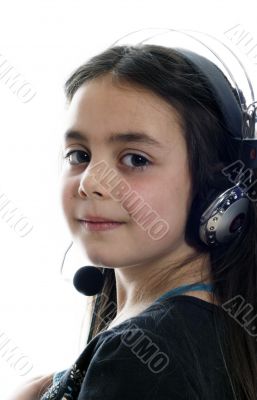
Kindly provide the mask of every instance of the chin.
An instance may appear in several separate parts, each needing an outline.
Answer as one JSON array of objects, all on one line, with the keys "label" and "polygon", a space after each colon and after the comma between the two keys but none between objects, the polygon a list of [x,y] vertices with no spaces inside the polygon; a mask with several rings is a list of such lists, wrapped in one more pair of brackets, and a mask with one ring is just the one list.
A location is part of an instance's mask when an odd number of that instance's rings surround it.
[{"label": "chin", "polygon": [[[102,267],[109,268],[113,268],[113,265],[115,265],[115,260],[113,260],[109,253],[105,256],[103,251],[99,250],[99,246],[98,244],[98,249],[93,249],[90,245],[86,248],[84,244],[82,250],[86,257],[92,265]],[[80,247],[82,247],[81,243],[80,242]],[[110,253],[108,249],[106,250]]]}]

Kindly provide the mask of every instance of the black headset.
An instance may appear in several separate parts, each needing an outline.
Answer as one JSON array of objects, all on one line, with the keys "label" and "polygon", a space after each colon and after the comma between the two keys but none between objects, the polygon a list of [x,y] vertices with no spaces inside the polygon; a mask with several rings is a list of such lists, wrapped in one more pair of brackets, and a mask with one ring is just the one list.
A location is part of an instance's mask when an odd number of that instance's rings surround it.
[{"label": "black headset", "polygon": [[[252,182],[252,169],[257,168],[257,140],[255,137],[255,130],[257,126],[256,111],[255,101],[248,107],[242,107],[242,102],[245,106],[243,95],[241,91],[238,93],[239,103],[237,100],[232,88],[227,79],[215,64],[204,57],[191,51],[179,48],[173,48],[181,54],[194,69],[207,79],[209,87],[224,118],[225,125],[228,145],[236,149],[236,157],[233,163],[221,172],[217,173],[217,187],[211,188],[204,199],[196,195],[192,204],[186,229],[186,238],[189,243],[198,246],[207,248],[225,244],[231,241],[241,233],[246,228],[249,221],[249,207],[250,201],[257,201],[256,182]],[[217,188],[222,186],[223,190]]]}]

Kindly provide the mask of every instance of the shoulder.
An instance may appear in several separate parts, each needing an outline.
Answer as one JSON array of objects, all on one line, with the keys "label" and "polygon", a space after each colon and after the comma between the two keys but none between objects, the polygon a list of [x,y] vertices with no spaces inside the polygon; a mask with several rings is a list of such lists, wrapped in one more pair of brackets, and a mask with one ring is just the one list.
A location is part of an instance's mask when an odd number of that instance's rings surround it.
[{"label": "shoulder", "polygon": [[202,332],[202,327],[206,331],[210,330],[213,332],[215,326],[214,321],[224,312],[221,307],[192,296],[184,296],[180,295],[163,301],[155,302],[139,314],[112,328],[111,331],[118,333],[118,332],[126,334],[128,328],[138,329],[147,330],[161,338],[168,334],[170,339],[171,340],[175,338],[178,330],[181,336],[181,326],[188,326],[191,332]]},{"label": "shoulder", "polygon": [[216,323],[223,311],[220,307],[192,296],[177,296],[167,301],[156,302],[139,314],[123,322],[104,332],[100,336],[100,343],[105,342],[110,344],[114,341],[120,341],[122,345],[132,348],[136,345],[142,344],[147,344],[149,349],[153,352],[155,348],[160,350],[160,352],[173,353],[178,350],[178,344],[183,342],[183,346],[179,347],[179,354],[186,345],[185,340],[191,337],[195,340],[197,348],[197,341],[200,347],[209,346],[211,340],[215,341],[217,334],[216,327]]},{"label": "shoulder", "polygon": [[[81,383],[78,400],[90,399],[95,400],[101,399],[110,400],[121,398],[125,400],[141,400],[145,399],[149,400],[174,398],[179,399],[189,399],[223,398],[222,394],[228,384],[224,375],[224,369],[219,356],[219,350],[215,337],[214,326],[212,322],[212,305],[201,300],[189,297],[183,299],[179,296],[171,301],[155,303],[139,314],[106,331],[101,332],[93,338],[79,359],[79,363],[85,367],[86,372]],[[207,388],[208,393],[202,391],[202,387]],[[210,389],[213,397],[210,397]]]},{"label": "shoulder", "polygon": [[82,383],[79,400],[84,399],[85,392],[90,399],[99,399],[112,400],[120,398],[127,400],[132,398],[136,400],[150,399],[156,399],[155,395],[159,389],[160,383],[168,377],[169,385],[167,392],[172,397],[176,398],[178,391],[182,388],[183,393],[191,394],[190,389],[187,385],[182,369],[171,354],[170,347],[165,338],[159,335],[148,327],[140,325],[140,317],[137,322],[132,318],[130,322],[127,321],[116,327],[107,332],[102,332],[100,341],[88,367],[87,372]]}]

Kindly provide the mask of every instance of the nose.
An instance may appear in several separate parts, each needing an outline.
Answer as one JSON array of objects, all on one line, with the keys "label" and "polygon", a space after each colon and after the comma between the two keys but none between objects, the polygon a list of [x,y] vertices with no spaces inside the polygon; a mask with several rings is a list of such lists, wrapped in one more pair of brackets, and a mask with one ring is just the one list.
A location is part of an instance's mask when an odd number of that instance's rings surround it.
[{"label": "nose", "polygon": [[104,197],[102,198],[108,197],[108,191],[101,182],[101,180],[96,178],[96,176],[90,172],[91,168],[87,168],[83,173],[81,177],[79,186],[78,190],[78,194],[83,198],[92,197],[98,196],[96,197]]}]

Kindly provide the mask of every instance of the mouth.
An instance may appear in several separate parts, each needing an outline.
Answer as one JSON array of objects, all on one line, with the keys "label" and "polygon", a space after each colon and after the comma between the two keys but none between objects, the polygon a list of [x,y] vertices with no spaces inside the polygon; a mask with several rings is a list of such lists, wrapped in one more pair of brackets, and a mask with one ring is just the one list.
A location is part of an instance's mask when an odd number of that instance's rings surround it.
[{"label": "mouth", "polygon": [[79,221],[86,230],[91,231],[105,231],[114,229],[119,227],[124,224],[124,222],[108,221],[99,221],[95,222],[86,220],[79,220]]}]

